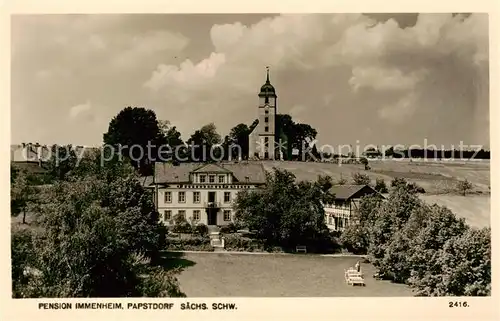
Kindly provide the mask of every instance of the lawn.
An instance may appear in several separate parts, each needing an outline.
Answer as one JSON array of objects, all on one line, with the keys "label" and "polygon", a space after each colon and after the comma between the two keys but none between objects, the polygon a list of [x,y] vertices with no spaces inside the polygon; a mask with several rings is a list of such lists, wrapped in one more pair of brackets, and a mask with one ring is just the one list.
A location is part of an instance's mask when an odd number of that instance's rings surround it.
[{"label": "lawn", "polygon": [[365,287],[346,285],[344,277],[344,269],[354,265],[358,259],[354,257],[328,257],[316,255],[243,254],[211,253],[185,253],[180,259],[183,270],[178,277],[182,291],[189,297],[356,297],[389,297],[412,296],[410,288],[404,285],[375,280],[372,276],[375,271],[374,267],[368,264],[362,264],[362,269],[365,274]]}]

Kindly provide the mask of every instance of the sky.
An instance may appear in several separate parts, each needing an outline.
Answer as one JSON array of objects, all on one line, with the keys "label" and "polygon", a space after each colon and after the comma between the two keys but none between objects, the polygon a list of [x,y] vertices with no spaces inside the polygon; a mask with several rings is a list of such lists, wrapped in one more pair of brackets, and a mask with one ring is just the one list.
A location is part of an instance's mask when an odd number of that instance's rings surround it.
[{"label": "sky", "polygon": [[319,143],[334,146],[344,144],[383,144],[456,146],[460,143],[489,146],[489,89],[488,14],[451,14],[313,14],[299,15],[215,14],[41,15],[18,15],[11,18],[11,143],[36,142],[44,144],[100,145],[111,119],[124,107],[137,106],[155,110],[158,119],[170,121],[181,133],[184,140],[203,125],[213,122],[222,136],[239,123],[251,124],[257,116],[258,92],[266,77],[266,66],[270,67],[270,77],[278,96],[278,113],[290,114],[296,122],[307,123],[317,129]]}]

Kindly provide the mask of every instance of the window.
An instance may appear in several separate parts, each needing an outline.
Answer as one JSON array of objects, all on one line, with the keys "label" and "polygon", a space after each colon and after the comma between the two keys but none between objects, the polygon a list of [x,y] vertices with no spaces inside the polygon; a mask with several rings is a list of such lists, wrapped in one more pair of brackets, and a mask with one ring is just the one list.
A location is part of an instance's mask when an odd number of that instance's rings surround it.
[{"label": "window", "polygon": [[172,201],[172,192],[168,191],[167,190],[164,194],[164,203],[171,203]]},{"label": "window", "polygon": [[227,203],[231,202],[231,193],[229,192],[224,192],[224,202]]},{"label": "window", "polygon": [[265,113],[266,115],[269,114],[269,110],[267,109],[265,109]]},{"label": "window", "polygon": [[265,117],[265,121],[266,123],[269,122],[269,117]]},{"label": "window", "polygon": [[200,178],[200,183],[205,183],[206,181],[206,175],[200,175],[199,180]]},{"label": "window", "polygon": [[199,221],[200,219],[200,210],[193,210],[193,220],[195,221]]},{"label": "window", "polygon": [[331,225],[333,224],[333,219],[331,215],[328,215],[328,224]]},{"label": "window", "polygon": [[221,174],[218,178],[219,183],[224,183],[224,176],[222,175]]},{"label": "window", "polygon": [[267,96],[265,96],[265,102],[266,104],[269,103],[269,97]]},{"label": "window", "polygon": [[209,183],[215,183],[215,175],[209,175]]},{"label": "window", "polygon": [[231,211],[229,210],[224,210],[223,214],[224,218],[223,216],[224,221],[231,221]]},{"label": "window", "polygon": [[185,210],[179,210],[178,213],[179,216],[185,219],[186,218],[186,214]]},{"label": "window", "polygon": [[178,197],[178,202],[181,203],[185,203],[185,193],[186,192],[183,191],[179,192]]},{"label": "window", "polygon": [[267,125],[265,128],[265,132],[268,132],[269,131],[269,127]]},{"label": "window", "polygon": [[197,191],[193,192],[193,202],[196,203],[200,203],[200,192],[195,192]]},{"label": "window", "polygon": [[250,179],[249,176],[245,176],[245,182],[247,182],[248,183]]},{"label": "window", "polygon": [[165,210],[164,213],[164,221],[170,221],[172,218],[172,211],[170,210]]}]

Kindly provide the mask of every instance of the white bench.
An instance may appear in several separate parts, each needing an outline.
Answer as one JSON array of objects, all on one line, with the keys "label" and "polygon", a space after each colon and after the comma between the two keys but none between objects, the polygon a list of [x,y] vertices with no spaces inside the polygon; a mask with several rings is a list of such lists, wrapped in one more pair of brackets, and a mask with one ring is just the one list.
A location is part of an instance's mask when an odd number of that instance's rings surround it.
[{"label": "white bench", "polygon": [[296,250],[297,254],[299,252],[307,253],[307,247],[302,245],[298,245],[297,247],[296,245]]}]

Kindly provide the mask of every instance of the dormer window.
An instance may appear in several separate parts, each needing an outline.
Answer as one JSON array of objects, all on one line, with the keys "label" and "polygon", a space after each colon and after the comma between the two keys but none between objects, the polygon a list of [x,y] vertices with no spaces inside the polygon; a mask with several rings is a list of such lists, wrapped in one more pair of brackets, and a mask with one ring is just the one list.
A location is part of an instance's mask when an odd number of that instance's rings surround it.
[{"label": "dormer window", "polygon": [[220,184],[224,183],[224,176],[223,175],[219,175],[218,177],[218,181]]},{"label": "dormer window", "polygon": [[249,176],[245,176],[245,181],[247,184],[250,180]]},{"label": "dormer window", "polygon": [[215,175],[209,175],[209,183],[215,183]]},{"label": "dormer window", "polygon": [[200,175],[199,180],[200,178],[200,183],[205,183],[206,181],[206,175]]}]

